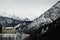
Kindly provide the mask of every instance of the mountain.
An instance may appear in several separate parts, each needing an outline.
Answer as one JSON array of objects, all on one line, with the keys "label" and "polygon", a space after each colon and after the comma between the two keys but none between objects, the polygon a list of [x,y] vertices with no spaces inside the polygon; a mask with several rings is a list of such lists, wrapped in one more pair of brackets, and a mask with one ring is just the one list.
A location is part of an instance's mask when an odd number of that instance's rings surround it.
[{"label": "mountain", "polygon": [[12,27],[20,23],[20,20],[17,20],[12,18],[0,16],[0,25],[7,27]]},{"label": "mountain", "polygon": [[31,24],[27,26],[27,29],[25,29],[26,34],[27,33],[33,33],[38,30],[40,29],[41,30],[40,33],[42,34],[46,32],[49,28],[47,27],[45,28],[44,26],[49,24],[52,23],[54,22],[52,21],[58,20],[56,19],[60,18],[60,1],[58,2],[54,5],[48,10],[42,14],[42,15],[34,20]]},{"label": "mountain", "polygon": [[27,26],[27,27],[23,32],[27,34],[27,33],[31,35],[27,38],[24,40],[60,40],[60,1],[58,2],[54,5],[48,10],[45,12],[39,17],[35,19],[32,23]]}]

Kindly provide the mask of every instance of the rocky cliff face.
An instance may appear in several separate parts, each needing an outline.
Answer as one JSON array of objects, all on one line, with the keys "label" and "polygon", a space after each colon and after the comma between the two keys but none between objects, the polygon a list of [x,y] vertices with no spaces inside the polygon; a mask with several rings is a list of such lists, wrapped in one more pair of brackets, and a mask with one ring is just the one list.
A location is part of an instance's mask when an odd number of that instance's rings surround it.
[{"label": "rocky cliff face", "polygon": [[53,21],[58,20],[56,19],[60,18],[60,1],[58,2],[48,10],[42,14],[42,15],[34,20],[31,24],[27,26],[27,29],[25,29],[25,32],[29,33],[33,33],[37,30],[40,29],[42,31],[40,31],[42,34],[46,32],[49,28],[47,27],[43,27],[48,24],[53,23]]}]

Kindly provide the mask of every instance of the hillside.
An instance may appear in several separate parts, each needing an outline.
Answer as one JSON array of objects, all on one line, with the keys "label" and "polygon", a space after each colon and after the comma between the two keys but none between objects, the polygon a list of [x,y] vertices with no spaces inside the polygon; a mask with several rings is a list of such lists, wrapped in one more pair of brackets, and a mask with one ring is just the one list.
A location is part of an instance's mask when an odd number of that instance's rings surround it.
[{"label": "hillside", "polygon": [[40,31],[42,34],[46,32],[49,28],[47,26],[44,31],[44,26],[48,24],[53,23],[53,21],[58,20],[56,19],[60,18],[60,1],[58,2],[54,5],[48,10],[45,12],[39,17],[34,20],[31,24],[27,26],[27,29],[25,29],[25,32],[29,33],[33,33],[40,28],[41,31]]},{"label": "hillside", "polygon": [[12,27],[20,23],[20,20],[17,20],[12,18],[0,16],[0,24],[7,27]]},{"label": "hillside", "polygon": [[60,40],[60,1],[58,2],[54,5],[48,10],[41,15],[41,16],[37,18],[30,24],[29,24],[23,32],[27,34],[30,34],[30,36],[24,40]]}]

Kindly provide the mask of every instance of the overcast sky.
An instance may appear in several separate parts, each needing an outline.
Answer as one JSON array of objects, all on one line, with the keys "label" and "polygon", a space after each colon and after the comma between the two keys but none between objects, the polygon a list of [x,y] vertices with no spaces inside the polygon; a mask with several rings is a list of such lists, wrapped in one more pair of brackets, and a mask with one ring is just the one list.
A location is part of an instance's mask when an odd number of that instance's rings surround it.
[{"label": "overcast sky", "polygon": [[38,17],[43,13],[50,8],[56,3],[60,0],[0,0],[0,13],[1,11],[0,15],[4,15],[9,16],[14,15],[20,18],[29,18],[33,20],[34,19],[37,17]]}]

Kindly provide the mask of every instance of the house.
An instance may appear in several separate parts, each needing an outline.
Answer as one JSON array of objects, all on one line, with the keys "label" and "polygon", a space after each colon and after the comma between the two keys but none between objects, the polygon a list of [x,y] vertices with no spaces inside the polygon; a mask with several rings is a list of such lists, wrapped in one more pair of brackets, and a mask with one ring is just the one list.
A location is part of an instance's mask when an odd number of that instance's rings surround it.
[{"label": "house", "polygon": [[2,27],[2,33],[15,33],[14,28],[15,27]]}]

